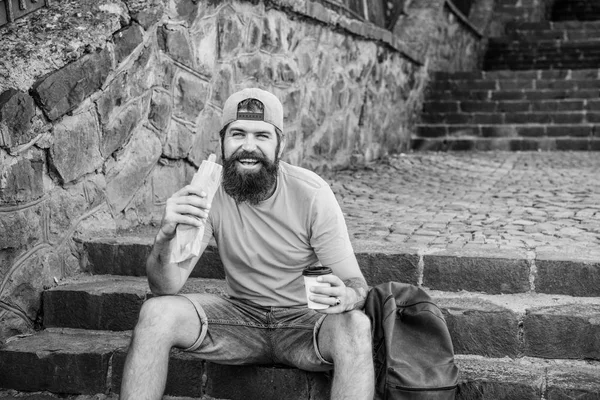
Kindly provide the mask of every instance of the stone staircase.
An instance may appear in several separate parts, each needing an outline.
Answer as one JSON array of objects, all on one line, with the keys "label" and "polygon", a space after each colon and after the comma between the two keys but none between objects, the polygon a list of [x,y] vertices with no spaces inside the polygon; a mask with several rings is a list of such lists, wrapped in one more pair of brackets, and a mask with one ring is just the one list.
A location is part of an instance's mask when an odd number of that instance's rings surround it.
[{"label": "stone staircase", "polygon": [[[418,255],[358,241],[354,246],[362,269],[371,285],[390,280],[403,280],[414,284],[422,282],[443,310],[454,342],[457,362],[461,370],[458,399],[560,399],[573,398],[600,399],[600,323],[600,291],[598,282],[579,282],[591,264],[584,262],[538,261],[539,288],[531,290],[531,264],[514,254],[432,254]],[[84,399],[117,398],[129,337],[141,305],[150,295],[144,273],[144,262],[151,248],[152,237],[149,231],[80,241],[86,274],[62,282],[43,294],[43,330],[35,334],[12,338],[0,350],[0,399],[28,398],[37,399],[63,398]],[[330,382],[326,375],[284,368],[263,366],[235,367],[208,363],[192,355],[172,350],[166,395],[174,398],[267,399],[328,399]],[[224,291],[223,271],[214,248],[210,248],[182,291],[219,292]]]},{"label": "stone staircase", "polygon": [[[600,150],[600,21],[586,21],[576,20],[575,2],[556,2],[554,15],[561,14],[561,22],[512,22],[507,27],[507,36],[500,38],[491,38],[485,58],[483,71],[435,74],[424,105],[422,119],[412,144],[414,150]],[[563,11],[570,8],[573,14]]]}]

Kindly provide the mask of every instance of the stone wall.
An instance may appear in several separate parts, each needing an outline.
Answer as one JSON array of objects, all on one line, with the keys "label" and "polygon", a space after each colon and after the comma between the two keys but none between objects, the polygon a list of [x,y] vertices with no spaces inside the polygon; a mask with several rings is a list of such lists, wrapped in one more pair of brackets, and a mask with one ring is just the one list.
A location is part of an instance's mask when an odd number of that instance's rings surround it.
[{"label": "stone wall", "polygon": [[469,16],[464,16],[448,0],[415,0],[407,2],[405,13],[398,21],[393,32],[404,41],[417,55],[421,59],[425,60],[428,71],[443,71],[448,72],[477,70],[481,68],[483,54],[486,44],[483,33],[487,26],[493,10],[494,0],[479,0],[474,2]]}]

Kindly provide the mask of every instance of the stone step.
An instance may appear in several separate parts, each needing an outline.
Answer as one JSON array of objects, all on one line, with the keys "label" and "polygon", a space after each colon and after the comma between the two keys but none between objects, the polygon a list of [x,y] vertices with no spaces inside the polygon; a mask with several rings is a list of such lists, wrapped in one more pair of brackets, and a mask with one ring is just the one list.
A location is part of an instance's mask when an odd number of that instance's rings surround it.
[{"label": "stone step", "polygon": [[[556,111],[550,111],[542,112],[538,111],[508,112],[459,112],[424,112],[421,116],[421,122],[425,124],[472,125],[516,125],[535,126],[540,125],[544,127],[548,126],[560,133],[564,133],[564,126],[584,126],[576,136],[598,136],[600,132],[600,111],[596,112],[590,111],[570,111],[566,112]],[[539,133],[548,133],[546,130],[541,132],[537,129],[532,131],[530,135],[539,136]]]},{"label": "stone step", "polygon": [[543,69],[531,70],[500,70],[486,71],[482,70],[474,71],[448,72],[435,72],[433,76],[435,82],[449,80],[454,81],[491,80],[501,81],[510,80],[581,80],[594,81],[600,77],[600,66],[588,69],[579,69],[571,70],[567,69],[547,70]]},{"label": "stone step", "polygon": [[[120,386],[129,333],[87,331],[63,329],[48,329],[30,336],[16,337],[0,348],[0,387],[4,389],[0,394],[0,399],[20,396],[15,390],[23,392],[43,392],[32,397],[24,393],[24,398],[45,399],[54,398],[52,393],[60,393],[62,399],[81,394],[78,400],[116,398]],[[513,358],[487,358],[479,356],[459,355],[455,358],[460,370],[457,400],[478,399],[551,399],[574,398],[599,399],[600,385],[597,378],[600,374],[600,365],[592,361],[549,360],[525,357]],[[192,398],[242,400],[280,400],[285,392],[285,399],[329,399],[329,380],[327,374],[306,372],[290,368],[259,366],[227,366],[208,363],[193,355],[173,350],[170,359],[166,395]]]},{"label": "stone step", "polygon": [[600,100],[594,99],[560,99],[538,100],[524,101],[526,100],[500,100],[474,101],[466,99],[457,99],[447,98],[443,100],[426,100],[423,105],[423,114],[434,115],[448,113],[516,113],[557,112],[566,113],[570,112],[587,113],[600,113]]},{"label": "stone step", "polygon": [[[596,143],[600,138],[600,125],[583,123],[574,125],[565,123],[561,124],[549,122],[545,124],[537,122],[531,117],[532,123],[528,123],[525,117],[518,123],[514,122],[520,114],[511,117],[502,122],[504,116],[501,112],[497,114],[473,114],[462,123],[457,121],[452,123],[450,118],[444,118],[444,114],[436,114],[431,117],[433,123],[425,121],[417,127],[417,135],[421,138],[448,138],[463,137],[516,139],[521,138],[533,139],[538,138],[561,140],[563,138],[584,139],[590,147],[585,150],[597,150]],[[558,119],[562,114],[557,114]]]},{"label": "stone step", "polygon": [[[428,94],[427,100],[434,100],[438,99],[453,100],[490,101],[536,101],[553,100],[557,101],[564,100],[589,100],[587,104],[592,108],[596,107],[598,98],[600,94],[600,89],[592,88],[580,88],[576,90],[570,89],[524,89],[485,90],[473,89],[441,90],[433,91]],[[555,85],[565,85],[556,83]]]},{"label": "stone step", "polygon": [[[600,343],[594,340],[595,335],[600,336],[600,325],[592,322],[600,319],[600,297],[577,297],[526,293],[510,295],[487,295],[479,293],[438,291],[428,290],[446,316],[457,354],[473,354],[497,357],[522,355],[547,358],[600,359]],[[142,303],[150,294],[146,279],[141,277],[95,276],[85,276],[63,282],[58,286],[44,292],[44,324],[46,328],[68,328],[121,331],[133,329]],[[181,292],[225,293],[225,281],[192,278]]]},{"label": "stone step", "polygon": [[[492,294],[507,293],[522,293],[534,290],[539,293],[551,293],[578,296],[600,296],[600,285],[595,284],[600,278],[600,265],[594,256],[568,254],[546,250],[535,253],[535,263],[528,252],[519,250],[506,250],[494,248],[454,250],[450,249],[424,253],[411,246],[405,246],[391,242],[353,239],[352,243],[361,269],[368,283],[372,286],[389,281],[396,281],[423,285],[432,289],[459,291],[478,291]],[[83,257],[83,268],[93,275],[145,276],[144,264],[152,243],[151,237],[144,234],[99,237],[92,240],[80,239]],[[190,276],[200,278],[223,279],[224,274],[217,251],[213,249],[195,268]],[[584,146],[600,149],[595,138],[576,138],[581,150]],[[535,277],[535,289],[532,285],[531,276]],[[551,138],[558,143],[561,138]]]},{"label": "stone step", "polygon": [[583,58],[579,56],[574,56],[568,59],[557,57],[550,59],[542,58],[526,59],[521,54],[507,54],[500,60],[496,60],[488,58],[484,59],[483,69],[491,71],[494,70],[516,70],[553,69],[589,69],[600,65],[600,57],[596,56],[588,58]]},{"label": "stone step", "polygon": [[552,21],[530,22],[515,21],[507,24],[506,31],[508,38],[523,41],[558,40],[580,40],[591,39],[600,37],[600,21],[572,21],[556,22]]},{"label": "stone step", "polygon": [[600,4],[593,0],[557,0],[552,4],[551,19],[554,20],[600,20]]},{"label": "stone step", "polygon": [[[57,399],[68,400],[118,400],[119,398],[118,394],[113,393],[107,394],[103,393],[99,393],[91,395],[73,395],[57,394],[49,392],[26,392],[14,390],[0,390],[0,400],[53,400]],[[226,399],[216,399],[208,395],[204,395],[200,397],[163,396],[162,400],[228,400]]]},{"label": "stone step", "polygon": [[[30,336],[17,337],[0,348],[0,388],[22,391],[42,391],[65,394],[75,394],[118,393],[121,384],[123,368],[131,332],[118,332],[65,329],[47,329]],[[165,394],[172,396],[183,396],[197,398],[207,395],[211,397],[226,399],[281,399],[281,393],[286,393],[286,398],[293,400],[329,399],[329,383],[326,375],[301,371],[296,369],[252,366],[248,367],[224,366],[206,362],[193,354],[172,350]]]},{"label": "stone step", "polygon": [[[450,151],[600,151],[600,138],[575,138],[566,136],[560,137],[484,137],[475,136],[456,135],[457,136],[433,137],[414,136],[411,140],[411,150],[416,151],[447,152]],[[423,129],[445,129],[447,133],[450,127],[440,127],[422,126],[418,128],[421,133]],[[480,129],[492,129],[492,127],[482,127],[471,127],[474,131]]]},{"label": "stone step", "polygon": [[600,39],[593,37],[587,37],[582,39],[570,40],[554,39],[533,41],[531,40],[519,40],[509,37],[504,37],[500,38],[490,38],[488,45],[488,51],[512,51],[517,52],[526,51],[530,51],[536,54],[546,54],[555,52],[586,51],[593,53],[597,52]]},{"label": "stone step", "polygon": [[598,77],[598,72],[595,70],[593,75],[586,79],[545,78],[545,79],[518,78],[512,79],[495,79],[491,78],[483,79],[453,79],[449,78],[436,80],[431,83],[428,89],[428,95],[433,98],[440,91],[486,91],[491,92],[514,91],[534,91],[555,90],[572,91],[600,89],[600,85]]},{"label": "stone step", "polygon": [[491,39],[484,57],[483,70],[497,70],[506,69],[515,70],[548,69],[583,69],[596,68],[600,63],[600,39],[574,40],[565,41],[559,40],[517,41],[508,38]]}]

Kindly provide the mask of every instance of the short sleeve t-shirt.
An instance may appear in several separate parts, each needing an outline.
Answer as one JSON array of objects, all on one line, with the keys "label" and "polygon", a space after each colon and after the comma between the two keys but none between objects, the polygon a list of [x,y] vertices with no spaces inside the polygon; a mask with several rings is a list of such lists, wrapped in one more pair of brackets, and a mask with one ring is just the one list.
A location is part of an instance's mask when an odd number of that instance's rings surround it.
[{"label": "short sleeve t-shirt", "polygon": [[214,196],[205,234],[205,242],[214,236],[225,271],[228,293],[232,297],[248,300],[263,306],[292,307],[306,307],[306,299],[302,269],[318,263],[325,265],[342,261],[354,255],[341,209],[329,185],[316,174],[303,168],[280,162],[276,191],[270,198],[256,205],[237,203],[220,187]]}]

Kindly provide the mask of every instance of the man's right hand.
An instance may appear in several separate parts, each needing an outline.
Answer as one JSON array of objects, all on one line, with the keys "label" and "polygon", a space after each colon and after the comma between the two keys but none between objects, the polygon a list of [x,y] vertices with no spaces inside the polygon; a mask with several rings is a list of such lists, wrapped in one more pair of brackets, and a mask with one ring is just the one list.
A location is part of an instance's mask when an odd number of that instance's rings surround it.
[{"label": "man's right hand", "polygon": [[175,235],[177,225],[182,224],[199,227],[204,223],[208,216],[211,204],[209,204],[206,198],[206,193],[201,189],[188,185],[183,188],[172,195],[167,201],[159,232],[157,236],[157,242],[161,242],[170,241]]}]

